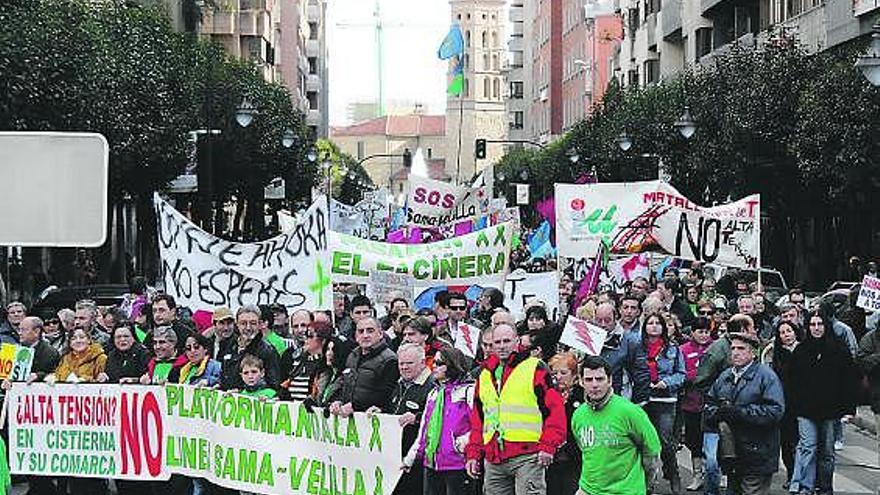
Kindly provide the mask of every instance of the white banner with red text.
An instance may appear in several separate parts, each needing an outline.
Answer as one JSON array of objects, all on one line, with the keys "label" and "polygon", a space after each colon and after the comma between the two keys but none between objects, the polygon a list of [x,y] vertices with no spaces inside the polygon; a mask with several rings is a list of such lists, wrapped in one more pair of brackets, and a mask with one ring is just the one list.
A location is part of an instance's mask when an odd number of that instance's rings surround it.
[{"label": "white banner with red text", "polygon": [[756,267],[760,258],[760,195],[754,194],[737,201],[712,207],[702,207],[691,202],[670,185],[659,180],[627,183],[556,184],[555,201],[557,228],[557,243],[560,256],[581,258],[597,256],[600,242],[605,242],[613,253],[659,252],[685,259],[738,267]]},{"label": "white banner with red text", "polygon": [[319,408],[311,412],[298,402],[277,402],[205,388],[178,385],[154,386],[116,385],[16,384],[9,393],[9,462],[12,474],[148,480],[168,479],[172,473],[203,478],[223,487],[255,493],[304,495],[318,493],[391,494],[400,476],[401,432],[396,417],[382,414],[369,417],[360,412],[346,418],[333,415],[326,419]]}]

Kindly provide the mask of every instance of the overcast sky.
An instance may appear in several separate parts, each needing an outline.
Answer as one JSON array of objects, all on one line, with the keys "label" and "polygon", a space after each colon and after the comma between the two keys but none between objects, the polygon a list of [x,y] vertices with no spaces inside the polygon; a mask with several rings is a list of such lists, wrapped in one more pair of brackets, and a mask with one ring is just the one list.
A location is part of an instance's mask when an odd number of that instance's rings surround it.
[{"label": "overcast sky", "polygon": [[[447,0],[380,0],[384,32],[384,100],[414,100],[426,103],[431,114],[441,114],[445,112],[446,63],[437,59],[436,52],[450,25],[450,8]],[[330,121],[331,125],[343,125],[347,123],[346,108],[349,102],[377,100],[377,71],[374,15],[375,0],[329,0],[328,5],[328,27]],[[358,26],[342,26],[338,24],[354,24]]]}]

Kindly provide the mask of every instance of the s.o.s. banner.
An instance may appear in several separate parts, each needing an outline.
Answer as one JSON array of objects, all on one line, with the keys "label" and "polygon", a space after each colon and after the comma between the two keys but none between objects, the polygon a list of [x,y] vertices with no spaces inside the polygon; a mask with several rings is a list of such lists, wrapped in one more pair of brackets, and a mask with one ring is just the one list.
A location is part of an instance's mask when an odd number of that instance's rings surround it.
[{"label": "s.o.s. banner", "polygon": [[316,494],[374,495],[391,494],[400,476],[401,432],[395,417],[381,414],[369,417],[359,412],[349,417],[324,416],[319,409],[309,410],[299,402],[277,402],[205,388],[178,385],[154,386],[122,385],[16,384],[9,392],[10,444],[10,467],[13,474],[107,478],[137,480],[163,480],[174,474],[203,478],[226,488],[264,494]]}]

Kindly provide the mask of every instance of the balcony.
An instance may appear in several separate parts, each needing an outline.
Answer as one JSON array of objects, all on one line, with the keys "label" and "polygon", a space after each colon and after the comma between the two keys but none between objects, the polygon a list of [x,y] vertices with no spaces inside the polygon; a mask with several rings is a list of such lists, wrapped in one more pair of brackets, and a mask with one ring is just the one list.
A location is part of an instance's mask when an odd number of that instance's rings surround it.
[{"label": "balcony", "polygon": [[509,12],[509,20],[514,23],[522,23],[524,20],[523,7],[517,7],[511,6]]},{"label": "balcony", "polygon": [[681,10],[681,0],[664,0],[660,14],[662,17],[661,21],[664,41],[674,37],[681,38],[682,23]]},{"label": "balcony", "polygon": [[513,28],[511,34],[512,37],[523,37],[524,27],[524,23],[519,22],[513,24]]},{"label": "balcony", "polygon": [[245,36],[262,36],[265,34],[267,22],[269,21],[269,15],[263,11],[252,10],[250,11],[243,11],[239,13],[239,27],[238,25],[239,34]]},{"label": "balcony", "polygon": [[306,57],[320,57],[320,44],[318,40],[308,39],[310,40],[306,40]]},{"label": "balcony", "polygon": [[310,109],[306,115],[306,121],[307,125],[312,126],[319,126],[321,123],[321,114],[320,110],[314,109]]},{"label": "balcony", "polygon": [[235,18],[235,13],[213,11],[205,14],[201,29],[202,33],[209,34],[235,34],[235,27],[233,19]]},{"label": "balcony", "polygon": [[321,88],[321,78],[316,74],[308,74],[306,81],[306,91],[311,92],[320,92]]},{"label": "balcony", "polygon": [[307,7],[307,18],[308,22],[313,23],[319,23],[321,19],[321,11],[319,5],[309,4]]}]

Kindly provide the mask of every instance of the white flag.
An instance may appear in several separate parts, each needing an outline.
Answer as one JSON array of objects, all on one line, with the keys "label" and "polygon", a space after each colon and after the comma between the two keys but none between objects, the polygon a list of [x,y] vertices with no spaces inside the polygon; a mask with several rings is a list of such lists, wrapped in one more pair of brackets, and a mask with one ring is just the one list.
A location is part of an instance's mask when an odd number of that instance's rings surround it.
[{"label": "white flag", "polygon": [[607,334],[605,330],[580,319],[572,317],[569,317],[559,342],[590,355],[597,356],[601,353]]}]

